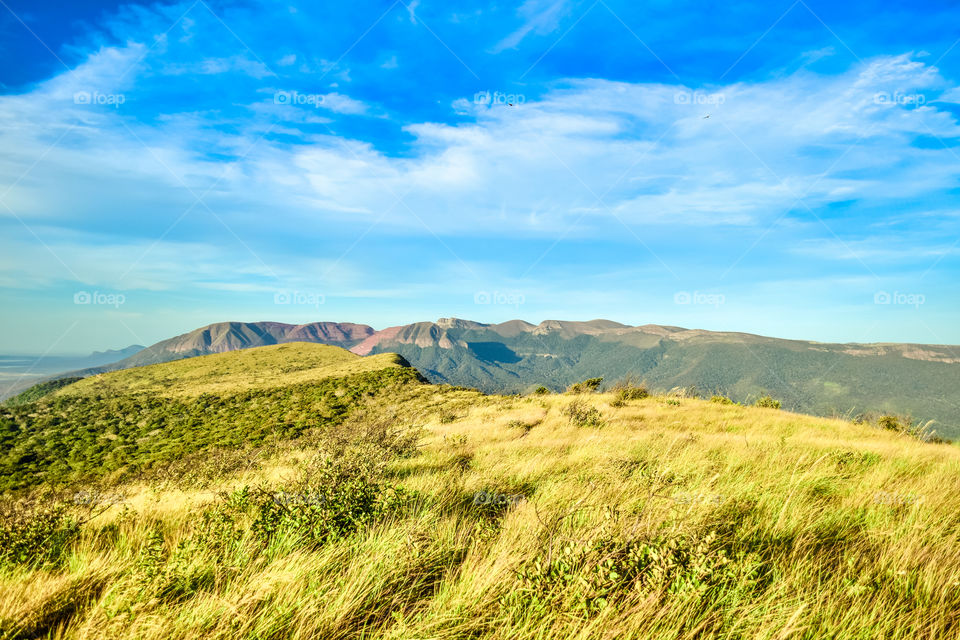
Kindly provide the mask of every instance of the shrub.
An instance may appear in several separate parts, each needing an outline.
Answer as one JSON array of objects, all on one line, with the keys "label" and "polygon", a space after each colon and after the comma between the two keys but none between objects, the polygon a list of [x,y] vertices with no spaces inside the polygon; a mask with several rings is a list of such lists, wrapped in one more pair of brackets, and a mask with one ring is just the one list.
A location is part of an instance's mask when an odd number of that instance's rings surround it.
[{"label": "shrub", "polygon": [[538,396],[546,395],[550,393],[550,390],[546,386],[540,385],[533,390],[532,394]]},{"label": "shrub", "polygon": [[517,419],[509,421],[507,425],[510,428],[522,429],[524,435],[528,434],[532,429],[542,423],[542,418],[529,422]]},{"label": "shrub", "polygon": [[711,533],[699,539],[681,537],[660,537],[649,540],[622,540],[606,537],[587,543],[568,542],[551,549],[520,569],[517,574],[517,588],[502,600],[507,606],[527,609],[564,608],[581,615],[593,616],[612,604],[636,593],[661,593],[703,595],[709,588],[734,582],[737,574],[725,552],[716,543],[716,535]]},{"label": "shrub", "polygon": [[289,489],[273,492],[259,490],[252,496],[251,505],[255,514],[251,531],[264,542],[276,537],[296,538],[306,545],[321,544],[327,540],[341,538],[351,534],[402,506],[406,494],[401,488],[387,485],[380,480],[378,471],[372,468],[368,461],[359,456],[355,459],[325,460],[306,481]]},{"label": "shrub", "polygon": [[22,504],[6,504],[0,513],[0,565],[17,565],[31,567],[49,566],[54,567],[60,566],[66,558],[68,547],[79,532],[79,524],[69,515],[65,506],[61,504],[42,506]]},{"label": "shrub", "polygon": [[615,397],[610,406],[619,407],[625,406],[628,401],[643,399],[649,397],[649,392],[645,384],[635,382],[630,376],[617,382],[612,388],[615,394]]},{"label": "shrub", "polygon": [[567,390],[568,393],[576,394],[596,392],[603,380],[602,376],[601,377],[591,378],[571,385]]},{"label": "shrub", "polygon": [[891,415],[884,415],[879,418],[877,423],[880,428],[901,432],[906,432],[910,430],[910,425],[909,421],[899,416]]},{"label": "shrub", "polygon": [[767,395],[760,398],[755,402],[755,406],[761,408],[781,409],[781,402],[772,398],[771,396]]},{"label": "shrub", "polygon": [[577,427],[598,427],[603,426],[604,422],[601,414],[599,410],[580,399],[575,399],[563,409],[563,415],[567,416],[571,424]]},{"label": "shrub", "polygon": [[731,399],[723,395],[713,395],[710,400],[713,404],[714,403],[725,405],[730,405],[735,403]]}]

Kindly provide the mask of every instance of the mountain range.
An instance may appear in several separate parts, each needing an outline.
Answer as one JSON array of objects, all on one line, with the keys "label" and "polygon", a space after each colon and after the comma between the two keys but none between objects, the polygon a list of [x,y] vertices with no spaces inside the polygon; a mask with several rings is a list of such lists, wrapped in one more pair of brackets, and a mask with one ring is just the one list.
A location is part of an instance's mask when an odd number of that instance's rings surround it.
[{"label": "mountain range", "polygon": [[547,320],[536,325],[518,319],[493,325],[458,318],[442,318],[434,322],[422,322],[376,330],[364,324],[323,322],[295,325],[276,322],[219,322],[157,343],[117,362],[61,375],[82,376],[213,353],[292,342],[311,342],[340,346],[360,355],[399,353],[432,382],[471,387],[487,392],[511,393],[528,391],[541,385],[556,391],[585,378],[602,377],[609,383],[628,375],[657,389],[694,388],[702,394],[724,394],[735,401],[749,402],[766,393],[782,400],[784,408],[817,415],[848,415],[874,412],[907,415],[918,421],[936,421],[931,427],[944,437],[960,437],[960,349],[951,346],[891,343],[835,344],[773,338],[738,332],[718,332],[659,325],[630,326],[608,320],[574,321]]}]

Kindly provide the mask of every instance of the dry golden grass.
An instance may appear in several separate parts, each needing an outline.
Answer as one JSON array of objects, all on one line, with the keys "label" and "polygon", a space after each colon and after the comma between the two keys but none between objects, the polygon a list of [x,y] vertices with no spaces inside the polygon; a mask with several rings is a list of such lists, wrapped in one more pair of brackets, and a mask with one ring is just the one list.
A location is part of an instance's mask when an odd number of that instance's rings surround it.
[{"label": "dry golden grass", "polygon": [[[406,509],[347,536],[310,549],[275,540],[266,552],[229,564],[198,554],[194,561],[219,576],[211,585],[174,596],[159,593],[137,573],[151,530],[161,528],[168,553],[196,529],[198,508],[215,500],[213,493],[144,486],[125,486],[128,502],[107,544],[101,529],[122,510],[118,505],[86,525],[63,569],[6,570],[0,576],[0,628],[9,638],[48,634],[55,638],[500,638],[960,638],[960,450],[954,445],[928,444],[863,425],[778,411],[654,396],[612,408],[613,393],[578,396],[601,413],[602,427],[575,427],[563,413],[571,396],[502,397],[424,385],[370,410],[367,419],[389,416],[400,424],[424,426],[419,453],[389,463],[387,478],[419,496]],[[530,599],[522,574],[536,558],[552,562],[565,544],[577,551],[605,542],[702,545],[707,567],[688,584],[620,585],[594,610],[580,610],[588,574],[605,571],[587,561],[570,582],[551,583],[540,605]],[[216,489],[282,482],[312,457],[314,445],[303,441],[265,457],[260,469],[223,478]],[[477,492],[519,497],[502,509],[486,510],[473,504]],[[599,551],[588,558],[614,558]]]}]

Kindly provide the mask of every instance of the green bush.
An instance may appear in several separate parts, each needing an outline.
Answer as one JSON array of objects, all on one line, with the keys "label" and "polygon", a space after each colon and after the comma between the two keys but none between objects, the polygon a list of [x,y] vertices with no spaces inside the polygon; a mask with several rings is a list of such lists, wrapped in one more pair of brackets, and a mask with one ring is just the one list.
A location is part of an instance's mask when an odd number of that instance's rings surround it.
[{"label": "green bush", "polygon": [[713,404],[714,403],[725,405],[730,405],[735,403],[731,399],[723,395],[713,395],[710,400]]},{"label": "green bush", "polygon": [[755,406],[761,408],[781,409],[781,402],[772,398],[771,396],[767,395],[760,398],[755,402]]},{"label": "green bush", "polygon": [[542,419],[538,419],[531,422],[517,419],[518,420],[512,420],[506,425],[511,428],[521,429],[524,435],[528,434],[533,428],[541,424],[543,420]]},{"label": "green bush", "polygon": [[14,503],[7,503],[0,512],[0,566],[59,567],[65,559],[70,544],[79,532],[79,524],[68,512],[64,504],[54,504],[43,506]]},{"label": "green bush", "polygon": [[737,576],[725,552],[716,545],[714,533],[697,540],[681,537],[660,537],[650,540],[622,540],[606,537],[585,544],[571,541],[553,547],[520,569],[516,578],[517,586],[502,600],[507,607],[537,611],[558,608],[580,615],[593,616],[612,604],[625,599],[636,593],[665,593],[702,596],[709,588],[734,582]]},{"label": "green bush", "polygon": [[533,390],[532,394],[538,396],[546,395],[550,393],[550,390],[546,386],[540,385]]},{"label": "green bush", "polygon": [[637,383],[631,376],[617,382],[611,389],[616,394],[610,406],[619,407],[625,406],[628,401],[635,400],[644,399],[650,396],[649,391],[644,383]]},{"label": "green bush", "polygon": [[571,385],[567,390],[568,393],[576,394],[585,393],[592,393],[598,390],[603,380],[602,376],[601,377],[591,378]]},{"label": "green bush", "polygon": [[440,424],[449,424],[454,422],[460,417],[453,411],[444,409],[439,412],[439,420]]},{"label": "green bush", "polygon": [[909,421],[899,416],[891,415],[883,415],[878,420],[878,427],[899,432],[905,432],[909,431],[911,426]]},{"label": "green bush", "polygon": [[575,399],[563,409],[563,415],[567,416],[571,424],[577,427],[601,427],[604,423],[601,412],[584,401],[580,399]]}]

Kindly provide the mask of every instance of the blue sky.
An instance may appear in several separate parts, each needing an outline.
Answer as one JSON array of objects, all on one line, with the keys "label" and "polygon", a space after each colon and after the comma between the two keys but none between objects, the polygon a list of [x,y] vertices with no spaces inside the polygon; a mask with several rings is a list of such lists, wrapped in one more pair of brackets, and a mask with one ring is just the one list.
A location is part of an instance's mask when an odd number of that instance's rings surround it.
[{"label": "blue sky", "polygon": [[149,343],[219,320],[350,321],[386,326],[453,315],[482,321],[608,318],[631,324],[655,323],[828,341],[960,343],[960,79],[959,8],[946,2],[860,2],[704,3],[535,0],[520,3],[392,2],[49,2],[0,0],[0,353],[65,353]]}]

